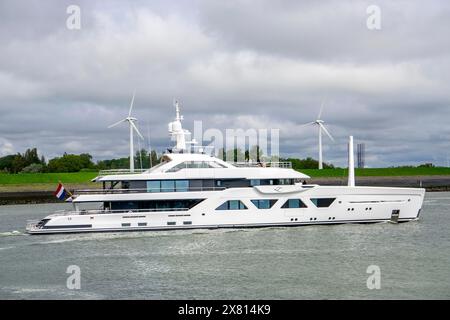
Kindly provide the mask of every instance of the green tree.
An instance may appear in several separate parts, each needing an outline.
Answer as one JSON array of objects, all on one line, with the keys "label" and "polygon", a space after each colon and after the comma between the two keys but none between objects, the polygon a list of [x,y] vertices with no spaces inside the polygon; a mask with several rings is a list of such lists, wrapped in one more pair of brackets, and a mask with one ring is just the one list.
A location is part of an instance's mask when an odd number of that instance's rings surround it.
[{"label": "green tree", "polygon": [[78,172],[82,169],[92,169],[96,168],[95,164],[92,161],[92,156],[88,154],[82,154],[78,155],[70,154],[65,153],[62,157],[58,157],[50,160],[48,164],[48,172]]},{"label": "green tree", "polygon": [[40,163],[33,163],[29,165],[21,170],[21,173],[42,173],[44,170],[44,165]]},{"label": "green tree", "polygon": [[0,171],[11,172],[12,172],[12,168],[15,156],[16,155],[6,155],[8,156],[1,157],[0,160]]},{"label": "green tree", "polygon": [[[305,158],[307,159],[303,159],[289,158],[285,160],[291,162],[294,169],[317,169],[318,167],[318,161],[310,157]],[[333,168],[335,167],[331,164],[323,162],[323,168],[326,169]]]}]

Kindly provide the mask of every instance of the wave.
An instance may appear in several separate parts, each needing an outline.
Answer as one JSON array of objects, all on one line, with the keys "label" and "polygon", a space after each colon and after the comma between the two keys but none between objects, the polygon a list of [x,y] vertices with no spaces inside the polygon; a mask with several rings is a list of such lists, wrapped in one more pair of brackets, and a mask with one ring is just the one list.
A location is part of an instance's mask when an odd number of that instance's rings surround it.
[{"label": "wave", "polygon": [[25,233],[15,230],[11,231],[5,232],[0,232],[0,237],[14,236],[25,235],[26,235]]}]

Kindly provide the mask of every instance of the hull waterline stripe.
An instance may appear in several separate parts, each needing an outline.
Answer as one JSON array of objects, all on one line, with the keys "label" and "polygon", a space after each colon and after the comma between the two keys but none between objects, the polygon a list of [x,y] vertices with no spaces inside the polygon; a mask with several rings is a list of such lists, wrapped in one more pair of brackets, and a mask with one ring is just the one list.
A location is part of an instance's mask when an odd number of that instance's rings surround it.
[{"label": "hull waterline stripe", "polygon": [[[391,219],[367,219],[363,220],[344,220],[303,222],[277,223],[255,224],[242,224],[214,225],[203,225],[195,226],[191,225],[187,226],[149,227],[144,228],[140,227],[120,228],[116,228],[80,229],[76,230],[76,229],[69,228],[58,230],[41,229],[38,231],[26,231],[30,234],[62,233],[72,233],[95,232],[116,232],[151,231],[177,230],[184,229],[190,230],[191,229],[208,229],[231,228],[253,228],[276,227],[292,227],[310,225],[342,224],[353,223],[366,223],[389,222]],[[401,222],[405,222],[414,220],[418,217],[412,217],[410,218],[402,218],[397,221]]]}]

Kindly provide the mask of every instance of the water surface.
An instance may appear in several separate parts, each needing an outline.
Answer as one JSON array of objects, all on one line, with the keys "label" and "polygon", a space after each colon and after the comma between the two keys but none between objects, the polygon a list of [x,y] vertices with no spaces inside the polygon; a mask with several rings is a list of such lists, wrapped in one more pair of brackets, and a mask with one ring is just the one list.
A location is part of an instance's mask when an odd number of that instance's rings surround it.
[{"label": "water surface", "polygon": [[[388,223],[361,225],[311,226],[287,228],[242,229],[79,234],[30,236],[23,232],[27,219],[40,219],[49,212],[65,208],[66,204],[55,204],[0,206],[0,299],[255,299],[450,299],[450,193],[427,193],[420,221],[395,225]],[[66,285],[68,265],[78,265],[81,271],[81,290],[69,290]],[[381,271],[381,289],[368,290],[366,283],[369,276],[366,272],[368,265],[378,265]]]}]

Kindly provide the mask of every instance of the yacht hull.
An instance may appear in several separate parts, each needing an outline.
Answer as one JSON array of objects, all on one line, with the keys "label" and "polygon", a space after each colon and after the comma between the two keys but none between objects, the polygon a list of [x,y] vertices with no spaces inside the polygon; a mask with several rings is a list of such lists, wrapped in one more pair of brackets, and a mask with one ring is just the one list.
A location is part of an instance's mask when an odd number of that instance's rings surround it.
[{"label": "yacht hull", "polygon": [[[278,227],[289,227],[309,225],[325,225],[351,223],[404,222],[418,220],[425,193],[425,189],[395,188],[363,187],[297,186],[284,187],[270,186],[247,188],[236,188],[204,193],[192,192],[151,194],[147,193],[128,195],[129,201],[172,197],[197,198],[203,195],[204,200],[193,208],[184,211],[132,212],[111,213],[75,212],[48,216],[43,226],[30,225],[26,231],[31,234],[142,231],[179,230],[188,229],[245,228]],[[240,210],[216,210],[225,201],[236,199],[242,201],[247,209]],[[85,195],[76,199],[80,202],[108,201],[107,195]],[[277,202],[269,209],[257,208],[253,203],[254,199],[273,200]],[[284,208],[283,204],[290,199],[301,199],[307,206],[300,208]],[[313,199],[334,198],[328,207],[317,207]]]}]

